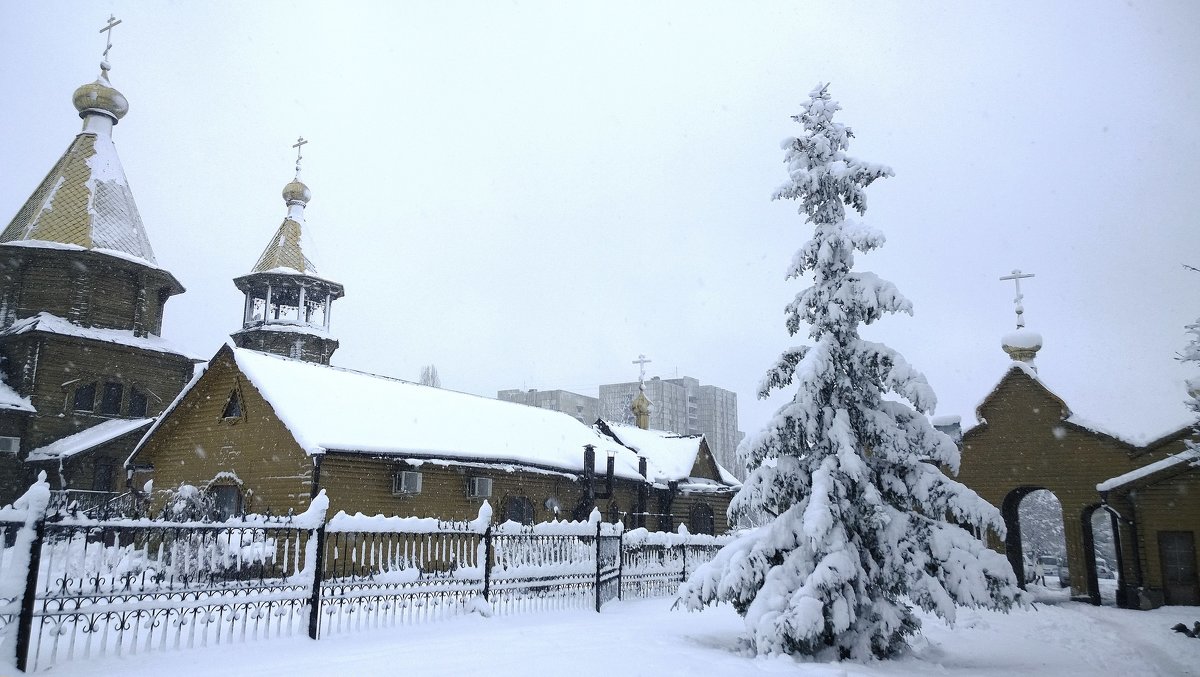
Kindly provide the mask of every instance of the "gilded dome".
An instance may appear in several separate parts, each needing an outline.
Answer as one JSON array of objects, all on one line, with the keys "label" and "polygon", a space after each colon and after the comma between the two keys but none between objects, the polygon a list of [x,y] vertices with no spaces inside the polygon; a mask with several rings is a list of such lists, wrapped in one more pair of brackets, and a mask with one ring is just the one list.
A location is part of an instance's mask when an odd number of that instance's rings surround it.
[{"label": "gilded dome", "polygon": [[311,190],[297,178],[286,185],[282,192],[282,196],[287,205],[297,204],[306,205],[311,199]]},{"label": "gilded dome", "polygon": [[83,85],[76,89],[73,96],[73,103],[82,118],[89,112],[97,112],[111,117],[114,121],[118,121],[127,114],[129,106],[127,99],[117,90],[111,86],[104,72],[99,77],[95,82]]}]

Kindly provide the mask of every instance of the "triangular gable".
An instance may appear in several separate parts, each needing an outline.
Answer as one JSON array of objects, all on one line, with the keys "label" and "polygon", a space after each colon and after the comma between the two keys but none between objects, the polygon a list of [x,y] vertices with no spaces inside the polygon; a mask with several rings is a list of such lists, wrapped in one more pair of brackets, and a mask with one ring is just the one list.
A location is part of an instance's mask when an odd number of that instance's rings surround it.
[{"label": "triangular gable", "polygon": [[1025,389],[1028,393],[1029,388],[1048,404],[1057,407],[1061,413],[1061,417],[1064,421],[1071,416],[1070,409],[1064,400],[1045,385],[1029,365],[1019,362],[1013,362],[1003,376],[976,407],[976,416],[984,425],[988,419],[984,412],[995,411],[995,405],[1006,397],[1011,397],[1014,392]]},{"label": "triangular gable", "polygon": [[712,479],[716,481],[722,481],[722,475],[719,466],[709,448],[706,439],[702,438],[699,447],[695,462],[691,471],[689,477]]}]

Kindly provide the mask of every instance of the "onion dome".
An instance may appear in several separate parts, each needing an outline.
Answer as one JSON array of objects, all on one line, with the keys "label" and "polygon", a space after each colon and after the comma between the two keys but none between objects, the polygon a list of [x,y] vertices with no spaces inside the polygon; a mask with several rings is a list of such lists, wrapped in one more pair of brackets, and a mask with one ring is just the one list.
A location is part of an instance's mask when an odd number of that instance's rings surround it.
[{"label": "onion dome", "polygon": [[112,119],[115,124],[127,114],[129,107],[128,102],[124,95],[112,86],[108,79],[106,64],[102,64],[102,70],[96,81],[83,85],[76,89],[73,95],[73,103],[82,118],[92,114],[100,114]]},{"label": "onion dome", "polygon": [[311,191],[306,185],[297,178],[292,181],[285,186],[282,192],[282,196],[285,202],[289,206],[297,205],[305,206],[311,199]]},{"label": "onion dome", "polygon": [[1043,344],[1041,335],[1037,332],[1021,328],[1003,336],[1001,343],[1003,350],[1015,361],[1023,362],[1032,365],[1037,352],[1041,349]]}]

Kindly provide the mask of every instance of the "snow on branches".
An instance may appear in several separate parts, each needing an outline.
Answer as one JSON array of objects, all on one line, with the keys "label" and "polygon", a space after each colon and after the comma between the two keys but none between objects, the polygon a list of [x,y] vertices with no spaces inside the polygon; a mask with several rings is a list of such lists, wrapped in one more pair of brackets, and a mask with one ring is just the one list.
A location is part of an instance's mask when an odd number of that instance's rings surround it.
[{"label": "snow on branches", "polygon": [[855,251],[868,252],[885,244],[881,232],[846,220],[845,206],[865,212],[865,188],[877,179],[892,176],[892,169],[846,156],[851,130],[832,119],[840,108],[823,85],[817,85],[796,121],[804,128],[800,136],[783,141],[789,182],[775,191],[773,199],[795,199],[815,232],[795,255],[787,271],[788,279],[812,275],[813,283],[786,306],[786,327],[793,336],[807,325],[810,344],[786,350],[761,382],[759,396],[790,387],[796,392],[761,433],[738,450],[751,472],[729,509],[732,518],[762,524],[728,544],[712,562],[699,568],[678,593],[683,605],[692,609],[727,600],[744,616],[750,642],[758,653],[802,653],[821,659],[891,657],[903,650],[920,625],[911,608],[913,604],[953,622],[957,605],[1005,609],[1024,600],[1008,562],[974,535],[991,530],[1002,536],[1005,529],[999,511],[941,471],[939,465],[957,473],[959,451],[951,439],[933,428],[926,415],[937,401],[925,378],[892,348],[859,338],[859,328],[894,312],[912,313],[911,303],[890,283],[871,273],[853,272]]}]

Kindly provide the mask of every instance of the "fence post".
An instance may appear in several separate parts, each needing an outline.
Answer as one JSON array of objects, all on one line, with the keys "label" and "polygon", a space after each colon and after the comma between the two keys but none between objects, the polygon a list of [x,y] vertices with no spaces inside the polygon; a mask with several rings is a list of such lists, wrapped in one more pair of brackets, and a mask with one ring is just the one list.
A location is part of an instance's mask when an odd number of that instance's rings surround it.
[{"label": "fence post", "polygon": [[325,552],[326,522],[324,516],[316,531],[315,538],[317,547],[314,568],[314,572],[311,596],[310,600],[309,637],[314,640],[318,640],[321,606],[322,586]]},{"label": "fence post", "polygon": [[681,583],[686,583],[688,577],[687,570],[687,545],[685,541],[681,546],[683,567],[682,565]]},{"label": "fence post", "polygon": [[484,533],[484,540],[485,550],[484,555],[485,559],[484,568],[483,595],[484,600],[490,602],[490,581],[492,570],[493,551],[492,534],[492,526],[489,524]]},{"label": "fence post", "polygon": [[601,528],[602,522],[598,521],[596,528],[596,536],[595,540],[596,552],[596,566],[595,589],[595,610],[600,613],[601,607],[601,572],[602,568],[601,549]]},{"label": "fence post", "polygon": [[623,535],[624,531],[623,528],[618,535],[618,568],[617,583],[618,601],[623,600],[623,573],[624,551]]},{"label": "fence post", "polygon": [[44,539],[45,531],[45,516],[43,515],[37,519],[35,527],[35,535],[30,547],[30,555],[26,578],[26,585],[20,608],[15,650],[16,654],[16,669],[22,673],[27,671],[32,631],[34,610],[40,566],[40,553]]}]

